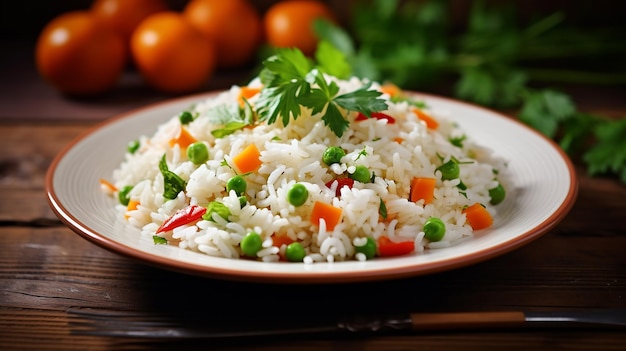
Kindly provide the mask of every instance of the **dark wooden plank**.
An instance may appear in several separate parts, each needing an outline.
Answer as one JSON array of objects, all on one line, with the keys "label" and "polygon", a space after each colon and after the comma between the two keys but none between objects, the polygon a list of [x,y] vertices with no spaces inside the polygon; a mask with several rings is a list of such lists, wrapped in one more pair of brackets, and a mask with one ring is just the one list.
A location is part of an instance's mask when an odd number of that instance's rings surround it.
[{"label": "dark wooden plank", "polygon": [[45,177],[47,170],[55,156],[73,140],[81,134],[91,128],[92,124],[54,125],[41,123],[37,124],[33,123],[24,124],[2,123],[0,127],[0,150],[4,150],[0,154],[0,190],[4,195],[4,201],[0,202],[0,221],[15,223],[26,223],[31,222],[35,225],[47,225],[57,220],[47,202],[44,186]]},{"label": "dark wooden plank", "polygon": [[[210,296],[213,301],[223,301],[229,310],[245,313],[247,305],[239,305],[253,289],[261,296],[281,296],[280,302],[297,304],[303,300],[314,300],[334,290],[326,304],[338,311],[349,312],[358,310],[363,306],[372,310],[433,310],[478,309],[492,310],[512,308],[539,309],[624,307],[623,297],[626,291],[626,257],[623,253],[626,242],[625,236],[569,236],[553,232],[525,247],[503,256],[462,269],[421,277],[378,283],[365,283],[345,285],[293,286],[252,284],[215,280],[175,273],[148,266],[107,251],[93,245],[66,228],[14,228],[0,227],[0,287],[3,305],[23,308],[36,307],[41,309],[62,310],[72,307],[83,307],[119,309],[134,309],[142,311],[169,310],[169,303],[163,305],[164,297],[186,295],[175,303],[184,310],[192,311],[204,308],[195,304]],[[388,296],[379,300],[381,288],[388,289]],[[217,310],[225,309],[224,304],[207,304]]]}]

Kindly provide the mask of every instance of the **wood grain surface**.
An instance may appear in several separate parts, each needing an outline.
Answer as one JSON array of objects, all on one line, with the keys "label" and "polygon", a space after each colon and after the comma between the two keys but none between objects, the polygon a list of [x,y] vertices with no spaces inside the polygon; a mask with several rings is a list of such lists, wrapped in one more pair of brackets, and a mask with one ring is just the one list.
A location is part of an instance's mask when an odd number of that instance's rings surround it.
[{"label": "wood grain surface", "polygon": [[[256,323],[266,325],[277,322],[332,318],[357,313],[496,311],[580,311],[599,308],[626,308],[626,186],[611,177],[588,177],[582,163],[575,159],[580,188],[576,203],[565,219],[551,231],[520,249],[482,263],[446,272],[413,278],[356,284],[278,285],[225,281],[198,277],[152,267],[95,246],[64,226],[50,210],[44,187],[45,174],[53,158],[75,138],[93,128],[97,122],[138,105],[163,98],[145,93],[127,104],[118,104],[120,96],[97,102],[84,102],[69,100],[50,91],[40,81],[27,80],[14,90],[4,86],[0,119],[0,261],[0,350],[180,350],[184,349],[211,350],[499,350],[626,350],[626,332],[622,330],[580,328],[464,331],[242,338],[213,340],[161,340],[118,338],[78,335],[75,325],[82,318],[70,312],[85,309],[104,312],[132,312],[137,316],[158,314],[172,320],[192,319],[215,323]],[[615,118],[626,117],[626,101],[623,89],[573,87],[571,91],[585,111],[602,113]],[[46,103],[37,105],[41,96],[31,91],[45,91]]]}]

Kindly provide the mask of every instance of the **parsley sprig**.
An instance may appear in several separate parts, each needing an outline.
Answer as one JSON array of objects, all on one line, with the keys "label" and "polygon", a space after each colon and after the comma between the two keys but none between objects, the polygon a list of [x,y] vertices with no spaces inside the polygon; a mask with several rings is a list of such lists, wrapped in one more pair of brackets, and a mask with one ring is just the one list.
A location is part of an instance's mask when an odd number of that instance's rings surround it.
[{"label": "parsley sprig", "polygon": [[367,83],[355,90],[344,94],[339,94],[339,87],[335,81],[327,79],[323,72],[323,66],[317,67],[297,49],[291,48],[277,50],[276,54],[263,61],[264,67],[259,76],[264,87],[256,106],[260,120],[264,120],[271,124],[276,122],[280,118],[284,126],[288,125],[291,119],[296,120],[302,113],[302,107],[311,109],[312,115],[321,114],[321,118],[325,124],[333,133],[340,138],[350,125],[345,115],[351,111],[360,112],[367,116],[374,112],[386,110],[388,106],[384,99],[379,98],[382,93],[371,88],[371,83]]}]

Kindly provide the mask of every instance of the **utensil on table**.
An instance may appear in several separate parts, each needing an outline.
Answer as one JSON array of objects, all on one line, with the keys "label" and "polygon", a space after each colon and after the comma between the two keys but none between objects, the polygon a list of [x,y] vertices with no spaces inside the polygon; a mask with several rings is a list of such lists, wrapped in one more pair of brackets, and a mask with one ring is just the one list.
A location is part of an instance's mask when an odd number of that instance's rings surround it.
[{"label": "utensil on table", "polygon": [[140,312],[108,311],[85,309],[69,309],[71,334],[119,337],[183,339],[208,338],[222,338],[333,333],[342,333],[415,332],[466,330],[487,330],[541,327],[554,327],[571,328],[575,327],[612,328],[626,329],[626,309],[587,310],[575,311],[533,312],[510,311],[496,312],[412,313],[384,316],[380,315],[368,316],[353,316],[336,321],[282,321],[283,323],[264,322],[259,319],[257,324],[248,324],[242,319],[241,323],[229,324],[209,324],[198,319],[172,318],[166,315],[150,314]]}]

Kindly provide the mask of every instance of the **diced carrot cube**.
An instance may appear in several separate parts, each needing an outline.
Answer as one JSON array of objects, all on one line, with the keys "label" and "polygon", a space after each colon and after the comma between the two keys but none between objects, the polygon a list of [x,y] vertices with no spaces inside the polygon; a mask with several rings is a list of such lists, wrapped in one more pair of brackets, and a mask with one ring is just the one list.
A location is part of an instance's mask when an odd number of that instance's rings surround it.
[{"label": "diced carrot cube", "polygon": [[420,120],[424,121],[428,129],[436,129],[439,127],[439,123],[437,120],[427,113],[417,108],[412,109],[412,110],[417,116]]},{"label": "diced carrot cube", "polygon": [[194,138],[185,127],[181,127],[180,130],[179,134],[174,138],[172,138],[169,142],[170,147],[175,146],[173,145],[178,144],[181,149],[186,150],[188,146],[198,141]]},{"label": "diced carrot cube", "polygon": [[240,172],[245,173],[251,172],[257,170],[261,166],[260,153],[258,149],[255,144],[249,144],[243,151],[237,155],[232,158],[233,162],[237,168]]},{"label": "diced carrot cube", "polygon": [[466,208],[462,211],[466,216],[467,221],[474,230],[478,230],[483,229],[489,227],[493,224],[493,219],[491,215],[480,203],[476,203]]},{"label": "diced carrot cube", "polygon": [[238,99],[237,99],[240,106],[244,107],[244,99],[248,100],[261,91],[261,87],[254,87],[244,86],[240,88]]},{"label": "diced carrot cube", "polygon": [[326,226],[327,230],[330,231],[334,230],[335,226],[340,222],[342,214],[342,209],[333,206],[324,202],[316,201],[312,210],[311,215],[311,222],[319,226],[320,219],[324,219]]},{"label": "diced carrot cube", "polygon": [[434,193],[436,182],[436,178],[428,178],[416,177],[411,181],[410,199],[412,202],[416,202],[420,200],[424,200],[424,204],[428,204],[432,202],[434,198]]}]

